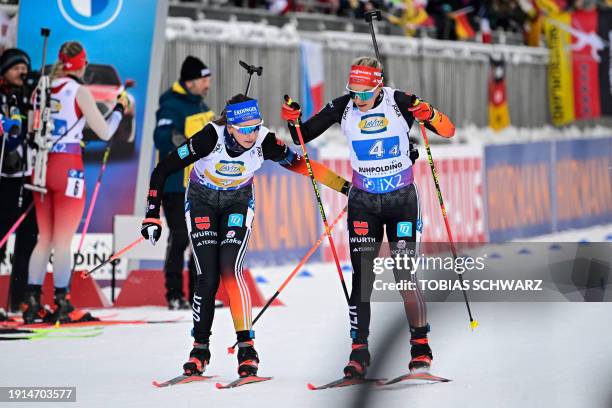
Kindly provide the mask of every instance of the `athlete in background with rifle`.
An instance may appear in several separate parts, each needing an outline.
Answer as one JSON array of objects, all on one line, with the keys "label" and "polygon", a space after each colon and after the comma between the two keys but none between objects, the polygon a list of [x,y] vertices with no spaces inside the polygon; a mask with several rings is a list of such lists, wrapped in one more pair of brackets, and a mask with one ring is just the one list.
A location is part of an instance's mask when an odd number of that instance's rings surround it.
[{"label": "athlete in background with rifle", "polygon": [[[37,98],[47,94],[46,106],[34,104],[35,109],[44,110],[51,106],[50,119],[44,113],[40,115],[43,132],[37,132],[35,119],[35,140],[39,149],[35,163],[33,182],[31,186],[34,196],[39,233],[38,243],[30,261],[27,306],[23,316],[26,323],[30,323],[39,317],[47,320],[64,322],[90,320],[94,319],[91,315],[75,309],[70,302],[69,289],[71,270],[71,242],[81,220],[86,198],[84,171],[81,148],[82,131],[86,123],[101,140],[108,141],[116,131],[123,116],[123,112],[129,103],[125,93],[121,94],[111,115],[105,120],[100,112],[90,91],[84,86],[82,81],[87,65],[86,51],[80,43],[71,40],[62,45],[59,52],[59,59],[54,66],[50,78],[42,75],[39,83],[50,83],[50,89],[38,88]],[[55,304],[52,313],[45,312],[40,305],[40,297],[49,258],[53,249],[53,261],[55,296]]]}]

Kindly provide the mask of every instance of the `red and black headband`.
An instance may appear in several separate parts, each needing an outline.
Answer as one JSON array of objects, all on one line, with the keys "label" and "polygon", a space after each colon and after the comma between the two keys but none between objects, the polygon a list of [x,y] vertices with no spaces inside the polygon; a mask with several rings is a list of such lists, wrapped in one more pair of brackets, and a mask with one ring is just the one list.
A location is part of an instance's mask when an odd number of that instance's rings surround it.
[{"label": "red and black headband", "polygon": [[86,54],[84,48],[78,54],[74,56],[70,56],[60,51],[59,58],[63,65],[63,71],[75,71],[80,69],[86,65]]},{"label": "red and black headband", "polygon": [[373,87],[373,88],[383,83],[382,76],[382,70],[374,67],[356,65],[352,65],[349,76],[349,85],[365,85]]}]

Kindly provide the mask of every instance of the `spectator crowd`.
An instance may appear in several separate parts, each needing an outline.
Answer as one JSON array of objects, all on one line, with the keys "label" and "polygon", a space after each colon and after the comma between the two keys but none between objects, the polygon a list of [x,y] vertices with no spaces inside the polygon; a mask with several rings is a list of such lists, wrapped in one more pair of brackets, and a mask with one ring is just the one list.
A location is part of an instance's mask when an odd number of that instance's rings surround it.
[{"label": "spectator crowd", "polygon": [[[208,0],[208,2],[228,6],[267,9],[276,14],[285,14],[293,12],[310,12],[362,20],[365,12],[380,8],[388,21],[400,27],[407,36],[416,36],[420,31],[439,39],[452,40],[470,40],[490,42],[490,32],[514,33],[524,38],[525,45],[540,45],[542,17],[566,11],[605,9],[612,9],[612,0]],[[202,3],[202,0],[182,0],[183,2]]]}]

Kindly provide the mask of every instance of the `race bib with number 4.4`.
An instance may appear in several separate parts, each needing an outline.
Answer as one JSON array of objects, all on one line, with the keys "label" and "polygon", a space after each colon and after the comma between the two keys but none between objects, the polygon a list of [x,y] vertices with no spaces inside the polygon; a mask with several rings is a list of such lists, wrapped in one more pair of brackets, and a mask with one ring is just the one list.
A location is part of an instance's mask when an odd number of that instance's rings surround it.
[{"label": "race bib with number 4.4", "polygon": [[85,186],[84,176],[84,172],[80,170],[72,169],[68,169],[68,177],[66,190],[65,195],[69,197],[76,198],[82,198]]}]

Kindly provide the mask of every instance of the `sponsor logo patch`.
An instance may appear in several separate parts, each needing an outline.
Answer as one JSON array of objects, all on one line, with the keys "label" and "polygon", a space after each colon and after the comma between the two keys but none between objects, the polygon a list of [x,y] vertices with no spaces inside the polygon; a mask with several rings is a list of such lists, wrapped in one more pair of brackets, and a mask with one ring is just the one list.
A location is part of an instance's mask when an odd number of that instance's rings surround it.
[{"label": "sponsor logo patch", "polygon": [[357,235],[362,236],[366,235],[369,231],[369,227],[368,222],[364,221],[353,221],[353,227],[354,231]]},{"label": "sponsor logo patch", "polygon": [[397,237],[412,237],[412,222],[398,222],[397,225]]},{"label": "sponsor logo patch", "polygon": [[241,240],[234,238],[227,238],[221,242],[221,245],[234,244],[238,245],[242,245],[242,240]]},{"label": "sponsor logo patch", "polygon": [[350,237],[350,243],[375,243],[376,241],[377,240],[373,237],[361,236],[359,237]]},{"label": "sponsor logo patch", "polygon": [[210,227],[210,219],[207,215],[206,217],[195,217],[195,224],[197,229],[200,230],[208,230]]},{"label": "sponsor logo patch", "polygon": [[357,124],[362,134],[373,134],[382,132],[386,131],[389,123],[389,120],[385,117],[383,113],[374,113],[376,114],[364,115],[361,121]]},{"label": "sponsor logo patch", "polygon": [[240,176],[244,173],[246,169],[244,165],[244,162],[240,161],[230,161],[222,160],[215,165],[215,173],[223,176],[230,177],[236,177]]},{"label": "sponsor logo patch", "polygon": [[244,216],[238,213],[234,213],[229,215],[228,222],[228,227],[241,227],[243,226]]},{"label": "sponsor logo patch", "polygon": [[189,155],[189,149],[187,145],[181,145],[177,150],[177,152],[180,158],[183,159]]},{"label": "sponsor logo patch", "polygon": [[160,118],[157,124],[158,128],[159,127],[165,126],[172,125],[173,121],[170,119],[164,118]]}]

